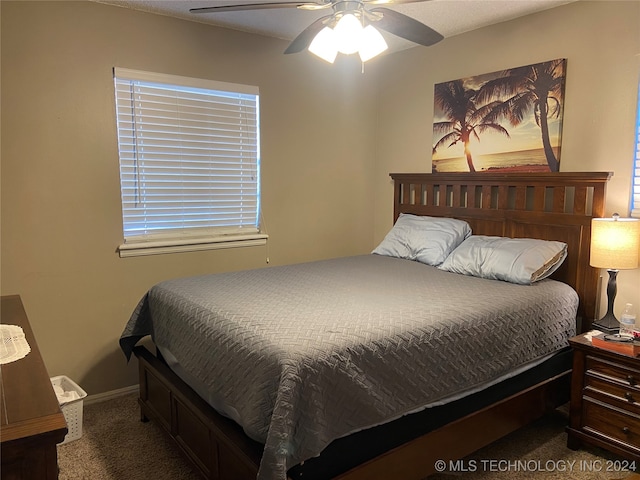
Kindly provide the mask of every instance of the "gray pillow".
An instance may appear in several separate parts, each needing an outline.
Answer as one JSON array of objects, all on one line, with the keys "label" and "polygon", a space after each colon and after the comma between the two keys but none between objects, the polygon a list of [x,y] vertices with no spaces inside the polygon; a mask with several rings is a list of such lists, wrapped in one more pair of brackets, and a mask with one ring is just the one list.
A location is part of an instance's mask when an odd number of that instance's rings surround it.
[{"label": "gray pillow", "polygon": [[463,240],[471,235],[471,229],[467,222],[457,219],[410,215],[412,214],[401,214],[393,227],[378,246],[371,253],[413,260],[433,266],[439,266],[449,255]]},{"label": "gray pillow", "polygon": [[562,264],[567,254],[567,245],[562,242],[523,238],[514,239],[505,237],[497,237],[472,235],[453,251],[450,256],[446,258],[439,268],[446,271],[484,278],[500,280],[518,284],[531,284],[549,276]]}]

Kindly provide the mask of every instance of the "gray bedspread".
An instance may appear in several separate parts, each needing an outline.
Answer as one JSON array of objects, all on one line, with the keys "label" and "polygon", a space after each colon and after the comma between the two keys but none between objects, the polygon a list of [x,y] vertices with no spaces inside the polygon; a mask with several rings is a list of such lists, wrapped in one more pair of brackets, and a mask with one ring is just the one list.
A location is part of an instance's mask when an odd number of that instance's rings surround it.
[{"label": "gray bedspread", "polygon": [[210,390],[209,403],[238,422],[249,436],[265,445],[258,478],[285,480],[287,468],[316,455],[333,440],[359,430],[388,421],[499,378],[512,371],[565,347],[574,333],[578,296],[569,286],[548,279],[528,287],[448,273],[420,263],[372,254],[309,263],[172,280],[155,285],[141,300],[125,329],[119,344],[128,357],[137,340],[150,334],[156,344],[172,352],[182,369]]}]

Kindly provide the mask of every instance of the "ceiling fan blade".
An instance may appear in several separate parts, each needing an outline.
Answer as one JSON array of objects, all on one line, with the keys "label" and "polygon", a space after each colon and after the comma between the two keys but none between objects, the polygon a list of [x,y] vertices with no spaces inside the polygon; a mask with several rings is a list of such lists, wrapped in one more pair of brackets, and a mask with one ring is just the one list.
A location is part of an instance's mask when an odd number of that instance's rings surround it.
[{"label": "ceiling fan blade", "polygon": [[421,45],[430,46],[440,41],[444,38],[441,34],[420,22],[408,16],[386,8],[380,7],[371,9],[370,12],[382,13],[382,18],[374,22],[374,25],[397,36]]},{"label": "ceiling fan blade", "polygon": [[191,13],[213,13],[237,11],[265,9],[296,8],[313,10],[331,7],[332,3],[302,2],[269,2],[267,3],[239,4],[233,5],[225,5],[209,7],[193,8],[188,11]]},{"label": "ceiling fan blade", "polygon": [[311,24],[296,37],[290,44],[284,52],[286,54],[298,53],[308,48],[316,35],[324,28],[326,20],[332,17],[332,15],[329,15],[322,17]]}]

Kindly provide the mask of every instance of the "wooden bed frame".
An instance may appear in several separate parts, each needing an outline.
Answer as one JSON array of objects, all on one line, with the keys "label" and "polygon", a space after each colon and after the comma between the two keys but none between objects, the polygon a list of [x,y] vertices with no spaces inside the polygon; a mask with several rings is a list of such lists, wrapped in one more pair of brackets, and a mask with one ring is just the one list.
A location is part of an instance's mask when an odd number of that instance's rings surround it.
[{"label": "wooden bed frame", "polygon": [[[514,173],[390,174],[394,181],[394,220],[402,213],[459,218],[469,222],[474,234],[535,238],[563,241],[568,244],[568,257],[553,277],[572,286],[580,297],[578,331],[587,331],[597,314],[599,273],[589,265],[591,218],[603,216],[606,188],[610,173]],[[164,428],[203,477],[218,480],[255,480],[263,446],[248,438],[237,424],[217,413],[176,375],[160,358],[139,345],[134,352],[139,361],[141,418],[154,420]],[[386,480],[390,478],[421,479],[435,472],[434,460],[455,460],[463,457],[542,416],[545,412],[568,400],[570,369],[560,374],[404,444],[336,477],[341,480]]]}]

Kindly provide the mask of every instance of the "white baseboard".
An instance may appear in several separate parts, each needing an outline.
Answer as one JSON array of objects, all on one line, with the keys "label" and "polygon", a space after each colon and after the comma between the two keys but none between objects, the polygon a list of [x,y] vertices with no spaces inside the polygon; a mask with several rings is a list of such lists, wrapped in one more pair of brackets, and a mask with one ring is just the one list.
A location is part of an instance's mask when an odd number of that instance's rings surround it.
[{"label": "white baseboard", "polygon": [[97,394],[89,395],[84,399],[85,405],[88,405],[117,398],[126,395],[138,392],[139,388],[139,385],[131,385],[133,386],[126,387],[119,389]]}]

